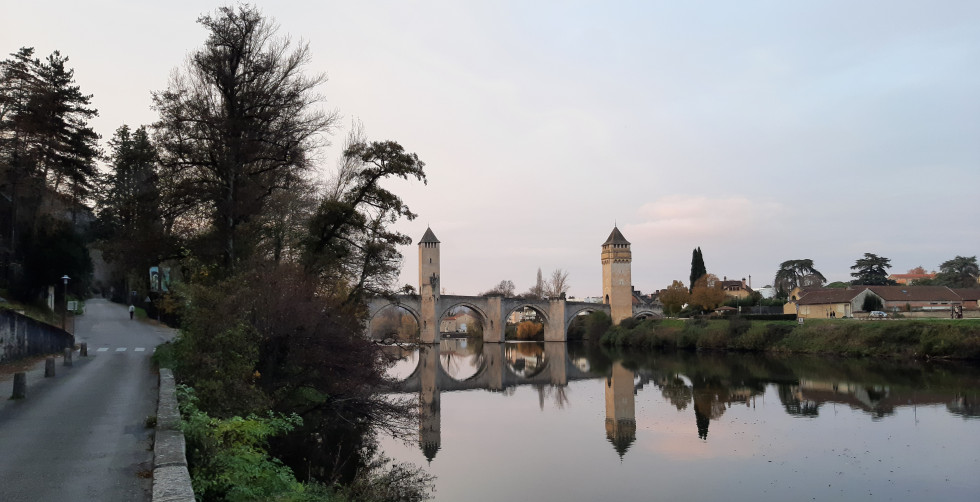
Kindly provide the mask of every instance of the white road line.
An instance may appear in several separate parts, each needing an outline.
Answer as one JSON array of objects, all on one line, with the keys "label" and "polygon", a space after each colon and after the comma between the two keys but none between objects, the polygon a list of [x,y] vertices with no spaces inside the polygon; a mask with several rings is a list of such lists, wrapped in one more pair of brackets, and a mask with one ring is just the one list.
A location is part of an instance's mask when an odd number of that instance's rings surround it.
[{"label": "white road line", "polygon": [[127,348],[125,347],[120,347],[116,349],[116,352],[123,352],[127,350]]},{"label": "white road line", "polygon": [[141,352],[145,351],[145,348],[141,347],[137,347],[133,350],[136,352]]},{"label": "white road line", "polygon": [[97,349],[97,352],[105,352],[109,350],[107,347],[102,347]]}]

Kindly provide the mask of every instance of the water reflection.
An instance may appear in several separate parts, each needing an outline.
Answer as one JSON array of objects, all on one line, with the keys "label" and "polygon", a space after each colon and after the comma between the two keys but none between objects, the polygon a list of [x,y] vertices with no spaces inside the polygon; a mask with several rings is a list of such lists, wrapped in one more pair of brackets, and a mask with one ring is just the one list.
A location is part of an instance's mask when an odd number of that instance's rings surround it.
[{"label": "water reflection", "polygon": [[509,396],[519,387],[528,387],[538,392],[538,406],[543,412],[549,399],[561,411],[571,402],[566,387],[574,381],[595,380],[605,381],[605,437],[622,459],[637,439],[636,396],[652,388],[680,414],[693,413],[689,431],[708,442],[710,426],[734,406],[750,407],[773,386],[786,415],[817,418],[825,405],[846,405],[878,421],[904,407],[943,405],[950,414],[966,418],[980,417],[977,395],[980,388],[980,372],[976,367],[918,363],[901,364],[875,361],[699,354],[673,354],[619,355],[565,343],[524,342],[500,344],[485,344],[463,339],[452,339],[416,350],[390,348],[389,355],[398,360],[390,369],[396,391],[417,393],[419,405],[419,447],[430,463],[442,447],[440,393],[481,389]]},{"label": "water reflection", "polygon": [[606,378],[605,395],[606,415],[605,422],[606,436],[621,458],[636,439],[635,399],[634,372],[627,369],[618,362],[613,365],[610,375]]}]

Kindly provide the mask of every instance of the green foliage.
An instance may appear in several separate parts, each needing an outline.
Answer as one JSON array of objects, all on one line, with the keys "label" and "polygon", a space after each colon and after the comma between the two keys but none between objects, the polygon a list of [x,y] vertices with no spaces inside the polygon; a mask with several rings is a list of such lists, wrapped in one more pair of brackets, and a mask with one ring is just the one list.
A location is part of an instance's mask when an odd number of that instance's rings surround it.
[{"label": "green foliage", "polygon": [[245,414],[267,408],[268,399],[255,383],[255,373],[259,357],[260,333],[246,321],[247,311],[241,309],[250,296],[244,282],[239,279],[230,279],[210,286],[194,285],[188,288],[190,307],[185,312],[183,329],[174,343],[174,352],[177,357],[176,373],[180,380],[191,384],[211,414],[221,417]]},{"label": "green foliage", "polygon": [[584,337],[590,340],[599,340],[602,336],[612,325],[612,321],[608,314],[602,311],[596,311],[589,314],[585,320]]},{"label": "green foliage", "polygon": [[700,247],[696,247],[692,253],[692,258],[689,287],[689,292],[692,292],[698,279],[707,274],[707,272]]},{"label": "green foliage", "polygon": [[976,256],[969,257],[957,256],[940,264],[940,271],[936,276],[935,281],[940,285],[944,285],[953,288],[967,288],[978,287],[978,277],[980,273]]},{"label": "green foliage", "polygon": [[834,354],[843,356],[876,357],[980,359],[980,321],[910,320],[898,320],[885,323],[822,320],[810,319],[802,327],[791,321],[752,321],[734,318],[729,320],[694,319],[653,325],[644,322],[627,329],[617,325],[604,335],[601,342],[606,346],[676,350],[716,350],[791,353]]},{"label": "green foliage", "polygon": [[851,276],[855,278],[852,283],[856,285],[891,285],[896,283],[889,279],[887,269],[891,268],[890,259],[870,253],[864,253],[863,258],[858,259],[855,264],[849,268],[856,271],[851,273]]},{"label": "green foliage", "polygon": [[269,438],[289,432],[303,423],[298,415],[278,415],[270,413],[267,417],[259,417],[253,414],[244,418],[237,416],[221,419],[212,418],[197,407],[198,400],[193,389],[185,386],[178,386],[178,398],[183,419],[182,428],[187,444],[187,458],[195,495],[201,501],[245,502],[274,499],[292,493],[303,493],[303,486],[295,478],[291,470],[280,461],[270,456],[266,450]]},{"label": "green foliage", "polygon": [[826,283],[826,279],[819,271],[815,269],[812,259],[798,259],[785,261],[781,263],[775,276],[773,284],[780,295],[784,297],[795,288],[799,287],[803,288],[820,286]]},{"label": "green foliage", "polygon": [[37,233],[25,242],[26,255],[23,262],[23,273],[19,280],[12,284],[11,293],[17,298],[26,301],[37,297],[50,285],[57,285],[55,292],[60,296],[63,292],[63,275],[68,275],[70,279],[68,285],[69,293],[78,296],[87,296],[93,267],[84,238],[67,223],[44,219],[38,229]]},{"label": "green foliage", "polygon": [[871,294],[867,294],[864,299],[862,305],[862,310],[866,312],[881,310],[883,306],[882,300],[877,295]]},{"label": "green foliage", "polygon": [[413,179],[425,182],[424,164],[416,154],[406,152],[402,146],[393,141],[375,142],[354,141],[344,150],[344,164],[338,185],[319,206],[311,218],[309,237],[304,247],[303,262],[309,272],[328,278],[333,282],[348,284],[347,303],[358,302],[367,296],[388,294],[399,272],[402,257],[397,247],[412,243],[412,238],[385,226],[403,217],[412,221],[416,216],[398,196],[382,187],[381,182],[394,178]]},{"label": "green foliage", "polygon": [[177,361],[173,342],[166,342],[156,347],[152,356],[153,363],[159,368],[166,368],[171,369],[175,368]]}]

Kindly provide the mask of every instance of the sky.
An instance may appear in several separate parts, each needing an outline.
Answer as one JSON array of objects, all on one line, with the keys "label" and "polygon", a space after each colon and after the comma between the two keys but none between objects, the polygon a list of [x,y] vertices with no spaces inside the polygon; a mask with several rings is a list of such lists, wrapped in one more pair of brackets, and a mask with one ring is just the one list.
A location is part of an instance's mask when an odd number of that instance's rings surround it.
[{"label": "sky", "polygon": [[[324,178],[333,170],[347,129],[359,120],[370,140],[395,140],[426,162],[427,184],[399,182],[389,184],[420,217],[396,225],[417,242],[429,225],[441,243],[441,282],[446,294],[474,295],[507,278],[522,292],[533,285],[537,271],[567,270],[573,296],[601,296],[601,245],[616,224],[633,246],[633,287],[647,293],[689,278],[692,250],[700,246],[708,272],[721,277],[750,279],[754,288],[769,284],[782,261],[809,258],[829,281],[850,280],[850,266],[866,252],[889,258],[896,274],[920,265],[932,271],[949,258],[980,255],[980,3],[973,1],[720,1],[678,2],[656,1],[282,1],[253,3],[295,42],[309,43],[312,59],[306,71],[326,74],[324,107],[343,116],[321,158]],[[118,126],[152,124],[151,92],[165,90],[170,76],[207,37],[196,18],[226,4],[196,1],[90,0],[0,0],[0,49],[6,54],[31,45],[41,57],[60,49],[100,116],[91,123],[106,141]],[[418,286],[417,246],[405,246],[401,282]]]}]

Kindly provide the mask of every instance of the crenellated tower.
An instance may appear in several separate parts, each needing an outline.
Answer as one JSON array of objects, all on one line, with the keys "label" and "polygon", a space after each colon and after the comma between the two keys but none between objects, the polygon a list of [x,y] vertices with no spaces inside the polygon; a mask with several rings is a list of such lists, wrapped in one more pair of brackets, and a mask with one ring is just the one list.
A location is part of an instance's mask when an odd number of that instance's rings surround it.
[{"label": "crenellated tower", "polygon": [[439,328],[436,316],[436,306],[440,292],[440,242],[429,227],[427,229],[419,243],[419,293],[421,301],[421,316],[420,337],[422,343],[437,343],[439,336]]},{"label": "crenellated tower", "polygon": [[603,303],[610,305],[611,318],[614,325],[618,325],[622,320],[633,316],[631,273],[631,256],[630,243],[615,226],[607,240],[603,243],[601,256],[603,280]]}]

